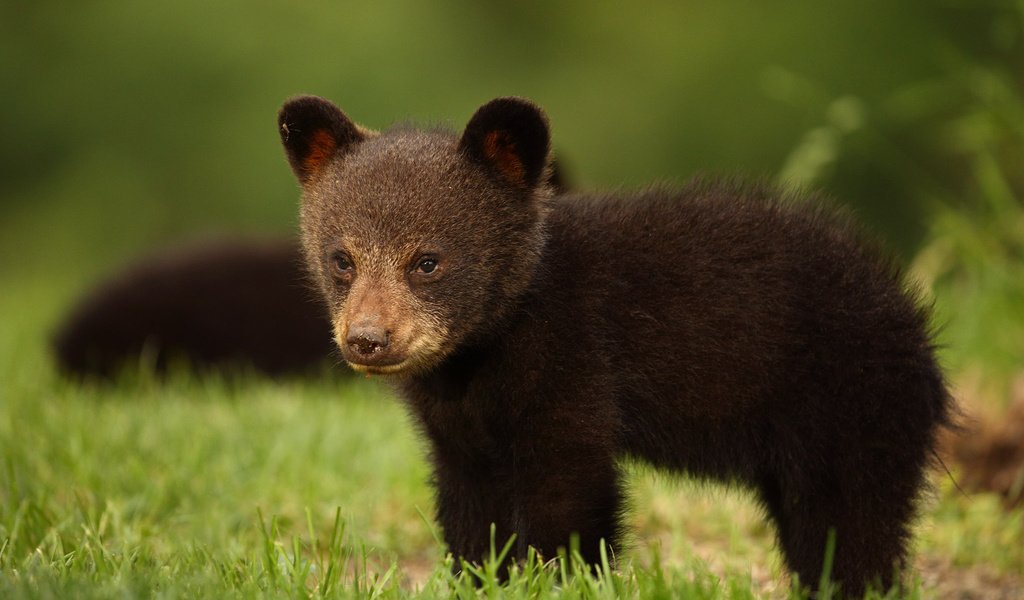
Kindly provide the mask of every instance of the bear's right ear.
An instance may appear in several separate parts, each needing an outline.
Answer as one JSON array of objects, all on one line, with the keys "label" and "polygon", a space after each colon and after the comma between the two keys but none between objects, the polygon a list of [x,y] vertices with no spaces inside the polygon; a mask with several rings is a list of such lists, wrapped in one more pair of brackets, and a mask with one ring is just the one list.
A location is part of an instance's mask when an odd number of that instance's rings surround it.
[{"label": "bear's right ear", "polygon": [[366,132],[356,125],[336,106],[328,100],[314,96],[299,96],[288,100],[278,112],[278,124],[280,136],[292,169],[301,184],[305,184],[336,154],[346,152],[367,137]]}]

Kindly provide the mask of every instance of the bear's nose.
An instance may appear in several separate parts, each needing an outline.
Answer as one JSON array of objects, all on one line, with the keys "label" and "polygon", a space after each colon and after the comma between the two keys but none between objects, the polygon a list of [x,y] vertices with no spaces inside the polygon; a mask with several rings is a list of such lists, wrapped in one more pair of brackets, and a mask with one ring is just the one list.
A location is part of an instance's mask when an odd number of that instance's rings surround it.
[{"label": "bear's nose", "polygon": [[383,350],[387,347],[389,335],[387,331],[379,327],[368,325],[355,325],[349,328],[346,341],[350,348],[355,352],[364,356],[368,356]]}]

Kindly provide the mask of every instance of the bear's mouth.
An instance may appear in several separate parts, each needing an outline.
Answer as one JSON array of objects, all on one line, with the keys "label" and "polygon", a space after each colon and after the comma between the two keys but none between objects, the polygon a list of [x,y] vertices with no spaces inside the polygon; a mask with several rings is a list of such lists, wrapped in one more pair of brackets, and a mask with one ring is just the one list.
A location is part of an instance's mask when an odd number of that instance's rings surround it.
[{"label": "bear's mouth", "polygon": [[443,338],[436,335],[416,335],[409,344],[394,339],[389,346],[367,354],[356,351],[349,345],[342,345],[339,335],[335,337],[342,358],[356,372],[369,375],[402,375],[427,371],[445,355],[442,349]]},{"label": "bear's mouth", "polygon": [[359,363],[346,359],[347,364],[354,370],[360,373],[371,375],[390,375],[399,374],[410,366],[410,360],[405,359],[395,363],[387,364],[369,364]]},{"label": "bear's mouth", "polygon": [[412,363],[410,356],[403,352],[390,352],[386,350],[370,354],[359,354],[346,347],[342,347],[340,353],[345,362],[353,369],[359,373],[372,374],[394,374],[403,371]]}]

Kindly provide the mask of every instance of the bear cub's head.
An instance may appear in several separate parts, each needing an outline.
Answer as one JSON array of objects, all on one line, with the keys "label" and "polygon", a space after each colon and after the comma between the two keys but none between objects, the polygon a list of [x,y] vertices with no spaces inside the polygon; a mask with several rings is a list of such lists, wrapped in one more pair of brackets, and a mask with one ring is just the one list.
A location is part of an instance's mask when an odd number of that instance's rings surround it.
[{"label": "bear cub's head", "polygon": [[547,180],[550,140],[546,117],[536,105],[519,98],[497,98],[478,109],[460,136],[441,131],[399,128],[379,133],[358,126],[331,102],[315,96],[291,98],[279,111],[278,126],[287,157],[302,189],[301,228],[306,261],[329,306],[335,339],[345,360],[358,371],[377,374],[414,374],[431,370],[458,348],[497,328],[529,286],[545,243],[544,220],[550,195]]}]

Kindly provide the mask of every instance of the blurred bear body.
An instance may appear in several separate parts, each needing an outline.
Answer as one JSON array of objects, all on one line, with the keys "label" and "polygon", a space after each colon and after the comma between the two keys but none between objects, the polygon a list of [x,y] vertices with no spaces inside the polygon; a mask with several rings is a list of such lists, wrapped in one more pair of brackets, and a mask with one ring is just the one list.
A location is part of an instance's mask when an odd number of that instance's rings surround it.
[{"label": "blurred bear body", "polygon": [[113,378],[124,369],[141,364],[159,373],[178,363],[198,370],[230,372],[252,368],[272,376],[310,371],[327,361],[333,351],[326,311],[307,281],[298,240],[270,238],[266,239],[236,237],[196,242],[154,253],[130,264],[87,293],[67,315],[54,336],[53,345],[58,365],[64,373],[81,377]]},{"label": "blurred bear body", "polygon": [[307,264],[322,289],[342,356],[360,372],[394,375],[415,418],[430,441],[439,519],[453,554],[476,562],[488,553],[490,523],[497,527],[498,543],[515,533],[520,559],[532,545],[548,558],[578,533],[583,558],[598,563],[600,539],[619,544],[623,498],[617,461],[630,456],[670,471],[753,486],[775,526],[784,559],[804,584],[818,582],[830,529],[837,535],[833,578],[854,594],[873,581],[889,586],[906,553],[909,529],[937,430],[949,420],[950,402],[927,330],[927,316],[903,290],[897,270],[861,240],[854,228],[811,198],[797,202],[769,186],[697,181],[679,190],[653,189],[637,193],[552,195],[544,182],[550,146],[544,113],[525,100],[504,98],[483,105],[461,135],[401,128],[380,134],[359,128],[327,100],[303,96],[287,102],[279,116],[282,141],[303,192],[301,223]]}]

